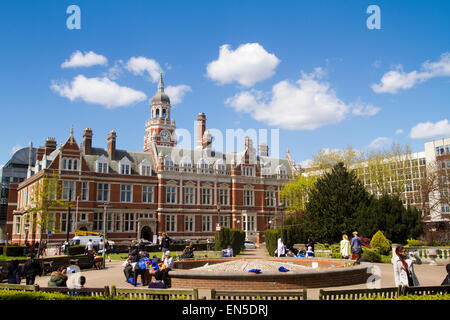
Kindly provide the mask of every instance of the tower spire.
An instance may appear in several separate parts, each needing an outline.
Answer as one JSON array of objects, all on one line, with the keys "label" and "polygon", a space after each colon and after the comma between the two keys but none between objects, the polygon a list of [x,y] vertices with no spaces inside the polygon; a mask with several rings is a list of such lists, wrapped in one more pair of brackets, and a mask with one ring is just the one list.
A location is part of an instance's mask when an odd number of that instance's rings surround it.
[{"label": "tower spire", "polygon": [[164,84],[163,79],[162,72],[160,72],[160,78],[158,86],[158,92],[164,92]]}]

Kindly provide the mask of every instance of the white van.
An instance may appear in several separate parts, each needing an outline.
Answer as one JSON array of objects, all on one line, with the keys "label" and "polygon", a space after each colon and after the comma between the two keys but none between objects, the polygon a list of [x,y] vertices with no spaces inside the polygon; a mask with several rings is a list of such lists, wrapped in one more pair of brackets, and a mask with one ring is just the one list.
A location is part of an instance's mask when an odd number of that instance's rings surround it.
[{"label": "white van", "polygon": [[103,242],[103,237],[101,236],[75,236],[69,241],[70,246],[77,245],[87,245],[87,244],[91,238],[93,245],[98,247],[98,245],[100,241],[101,238]]}]

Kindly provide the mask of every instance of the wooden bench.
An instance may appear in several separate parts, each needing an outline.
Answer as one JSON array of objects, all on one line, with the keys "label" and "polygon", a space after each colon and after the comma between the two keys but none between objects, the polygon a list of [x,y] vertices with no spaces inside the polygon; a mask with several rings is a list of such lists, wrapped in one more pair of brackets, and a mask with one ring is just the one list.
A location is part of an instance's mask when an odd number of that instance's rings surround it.
[{"label": "wooden bench", "polygon": [[39,291],[39,286],[37,285],[29,285],[11,284],[0,284],[0,290],[15,291]]},{"label": "wooden bench", "polygon": [[392,288],[370,289],[359,289],[337,290],[325,290],[321,289],[319,293],[319,300],[329,300],[354,299],[358,299],[364,297],[369,298],[378,295],[387,298],[394,298],[400,295],[400,287],[390,287]]},{"label": "wooden bench", "polygon": [[41,287],[40,286],[39,291],[50,293],[52,293],[57,292],[75,296],[108,296],[110,295],[110,291],[109,286],[106,286],[102,288],[78,288],[56,287]]},{"label": "wooden bench", "polygon": [[238,290],[219,290],[211,289],[211,299],[216,300],[307,300],[307,289],[297,290],[270,290],[260,291]]},{"label": "wooden bench", "polygon": [[360,289],[338,290],[325,290],[321,289],[319,293],[319,300],[327,300],[354,299],[358,299],[364,297],[370,298],[378,295],[379,296],[387,298],[395,298],[404,295],[428,295],[450,293],[450,285],[448,286],[429,286],[409,287],[405,286],[375,289]]},{"label": "wooden bench", "polygon": [[198,300],[198,289],[152,289],[129,289],[117,288],[113,285],[111,289],[111,294],[114,296],[124,296],[130,299],[140,299],[163,300],[181,299],[192,300]]},{"label": "wooden bench", "polygon": [[443,286],[428,286],[408,287],[403,287],[401,290],[402,295],[409,295],[407,294],[414,295],[430,295],[450,293],[450,285],[447,285]]}]

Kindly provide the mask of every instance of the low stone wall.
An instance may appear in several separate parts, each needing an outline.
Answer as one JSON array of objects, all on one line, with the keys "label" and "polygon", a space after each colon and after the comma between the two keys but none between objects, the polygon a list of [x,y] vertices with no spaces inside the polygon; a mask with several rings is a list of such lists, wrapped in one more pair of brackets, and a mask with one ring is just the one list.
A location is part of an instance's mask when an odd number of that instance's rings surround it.
[{"label": "low stone wall", "polygon": [[193,261],[179,262],[175,270],[170,272],[172,287],[177,288],[191,288],[193,287],[205,289],[240,290],[272,290],[276,289],[283,290],[340,286],[351,285],[365,283],[370,275],[367,271],[369,264],[363,263],[358,266],[345,267],[345,262],[337,260],[330,260],[308,259],[301,260],[297,259],[273,259],[273,261],[287,261],[310,266],[312,262],[318,262],[320,269],[315,269],[300,271],[278,272],[279,271],[260,273],[262,274],[230,272],[203,272],[192,270],[181,270],[182,265],[185,269],[189,265],[203,266],[207,261],[210,264],[224,262],[224,259],[213,259],[205,260]]}]

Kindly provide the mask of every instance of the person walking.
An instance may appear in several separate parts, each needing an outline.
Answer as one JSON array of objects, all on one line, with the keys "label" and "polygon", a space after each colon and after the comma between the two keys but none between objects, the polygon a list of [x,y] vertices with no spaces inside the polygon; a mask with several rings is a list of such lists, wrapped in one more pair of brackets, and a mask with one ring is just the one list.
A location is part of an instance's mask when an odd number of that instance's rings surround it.
[{"label": "person walking", "polygon": [[22,274],[21,269],[20,269],[18,260],[14,260],[12,261],[11,261],[8,267],[8,284],[20,284],[21,282],[21,276]]},{"label": "person walking", "polygon": [[169,250],[170,245],[173,241],[172,239],[168,237],[167,233],[163,233],[161,241],[160,248],[162,252],[162,258],[163,260],[165,256],[165,252]]},{"label": "person walking", "polygon": [[94,245],[91,238],[90,240],[89,238],[87,245],[86,243],[85,252],[87,253],[94,249]]},{"label": "person walking", "polygon": [[419,257],[417,253],[412,253],[407,254],[406,249],[402,246],[398,246],[395,250],[395,255],[392,259],[393,266],[394,272],[394,280],[396,286],[418,286],[420,285],[417,277],[414,271],[413,264],[423,264]]},{"label": "person walking", "polygon": [[108,258],[109,262],[111,262],[111,259],[110,255],[113,251],[113,244],[111,243],[107,240],[105,244],[106,255],[105,258]]},{"label": "person walking", "polygon": [[361,240],[359,236],[357,231],[354,231],[353,233],[353,237],[351,242],[351,246],[352,260],[356,260],[357,262],[360,258],[361,254]]},{"label": "person walking", "polygon": [[446,277],[441,284],[442,285],[450,285],[450,264],[447,264],[446,267],[447,275]]},{"label": "person walking", "polygon": [[27,260],[24,265],[23,268],[23,273],[25,276],[27,285],[33,285],[35,281],[35,277],[38,275],[41,276],[43,271],[39,262],[37,262],[34,258],[34,254],[31,253],[27,255]]},{"label": "person walking", "polygon": [[311,237],[308,237],[308,239],[305,245],[305,249],[306,248],[308,249],[310,246],[311,248],[314,253],[314,247],[315,243]]},{"label": "person walking", "polygon": [[343,238],[340,243],[340,253],[342,258],[345,259],[349,259],[349,258],[351,254],[351,245],[347,235],[345,234],[344,233]]}]

